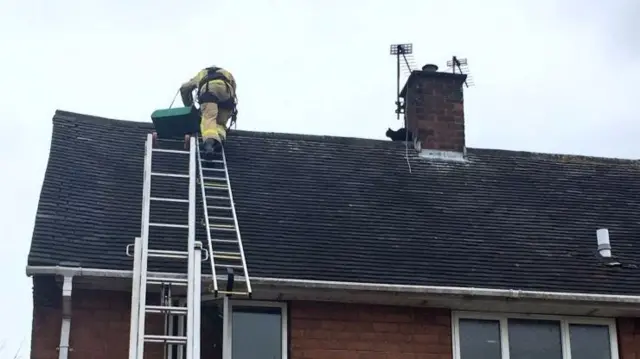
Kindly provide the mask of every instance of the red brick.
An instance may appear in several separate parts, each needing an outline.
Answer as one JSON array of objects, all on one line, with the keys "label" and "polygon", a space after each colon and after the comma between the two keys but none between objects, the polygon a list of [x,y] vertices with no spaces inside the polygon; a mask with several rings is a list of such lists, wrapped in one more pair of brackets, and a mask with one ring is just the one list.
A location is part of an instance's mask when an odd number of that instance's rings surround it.
[{"label": "red brick", "polygon": [[393,313],[385,315],[385,320],[390,321],[388,322],[407,323],[411,323],[413,320],[411,313]]},{"label": "red brick", "polygon": [[357,358],[360,359],[392,359],[400,358],[397,356],[389,356],[387,353],[383,352],[359,352]]},{"label": "red brick", "polygon": [[[374,305],[346,304],[340,305],[340,310],[334,310],[338,307],[333,303],[313,302],[292,302],[290,306],[291,318],[310,317],[305,312],[313,313],[314,321],[291,320],[292,334],[302,330],[305,336],[291,335],[291,359],[332,359],[336,357],[360,359],[419,359],[451,359],[450,322],[449,310],[428,309]],[[317,322],[321,322],[321,327],[332,333],[330,342],[307,340],[307,333],[316,333]],[[299,327],[313,322],[313,328],[303,328]],[[353,312],[358,314],[358,321],[354,321]],[[344,313],[351,313],[346,317]]]},{"label": "red brick", "polygon": [[636,329],[640,324],[640,318],[619,318],[617,321],[619,353],[620,359],[640,359],[640,336]]},{"label": "red brick", "polygon": [[348,335],[352,334],[348,332],[335,331],[321,330],[310,330],[312,331],[307,331],[305,332],[305,336],[306,338],[327,340],[332,338],[334,334]]},{"label": "red brick", "polygon": [[381,318],[382,322],[375,322],[371,325],[373,325],[373,330],[377,332],[383,332],[381,333],[391,332],[391,333],[400,331],[399,330],[399,325],[395,323],[390,323],[385,321],[387,320],[383,317]]},{"label": "red brick", "polygon": [[292,317],[290,320],[292,328],[293,327],[298,327],[308,329],[319,329],[323,328],[321,320],[307,319],[300,319],[300,317]]}]

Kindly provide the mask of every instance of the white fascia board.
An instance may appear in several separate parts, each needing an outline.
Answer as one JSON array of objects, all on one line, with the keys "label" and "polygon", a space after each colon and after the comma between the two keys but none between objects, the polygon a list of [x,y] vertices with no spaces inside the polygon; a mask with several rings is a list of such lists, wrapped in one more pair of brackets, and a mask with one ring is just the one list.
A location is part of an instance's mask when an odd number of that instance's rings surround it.
[{"label": "white fascia board", "polygon": [[[447,296],[464,296],[521,299],[570,301],[589,302],[612,303],[640,304],[640,296],[634,295],[623,295],[561,292],[539,291],[512,289],[498,289],[475,287],[436,286],[387,284],[377,283],[366,283],[331,281],[259,277],[250,277],[253,284],[264,286],[272,286],[280,288],[296,288],[321,290],[326,289],[333,289],[355,291],[384,292],[398,294],[438,295]],[[132,270],[117,270],[55,266],[27,266],[26,271],[27,276],[38,275],[67,275],[91,277],[132,278]],[[186,278],[186,274],[168,273],[154,273],[154,275],[177,278]],[[211,280],[211,275],[203,275],[202,280]]]}]

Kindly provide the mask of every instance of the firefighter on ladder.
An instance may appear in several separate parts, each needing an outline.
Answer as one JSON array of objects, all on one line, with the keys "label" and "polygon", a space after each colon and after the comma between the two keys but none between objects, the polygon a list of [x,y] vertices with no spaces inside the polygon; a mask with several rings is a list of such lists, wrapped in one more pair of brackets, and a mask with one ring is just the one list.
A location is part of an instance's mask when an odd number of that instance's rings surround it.
[{"label": "firefighter on ladder", "polygon": [[232,119],[232,124],[235,123],[237,112],[236,82],[231,73],[222,68],[213,66],[206,68],[200,71],[192,78],[180,87],[181,98],[185,106],[191,106],[193,103],[193,98],[192,91],[197,88],[198,99],[201,114],[200,131],[203,139],[205,155],[209,156],[219,149],[222,143],[225,141],[227,129],[226,125],[230,118]]}]

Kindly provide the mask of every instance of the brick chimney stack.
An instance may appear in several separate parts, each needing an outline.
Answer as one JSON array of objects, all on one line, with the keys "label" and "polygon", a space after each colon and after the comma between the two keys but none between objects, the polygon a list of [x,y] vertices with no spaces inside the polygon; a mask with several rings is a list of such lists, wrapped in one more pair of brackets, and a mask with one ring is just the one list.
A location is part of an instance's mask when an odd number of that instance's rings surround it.
[{"label": "brick chimney stack", "polygon": [[407,122],[407,127],[412,133],[418,151],[425,150],[433,152],[444,151],[465,154],[465,130],[463,104],[463,94],[462,87],[467,75],[458,73],[442,72],[437,72],[438,66],[429,64],[423,67],[421,71],[413,71],[409,77],[400,95],[404,99],[405,115]]}]

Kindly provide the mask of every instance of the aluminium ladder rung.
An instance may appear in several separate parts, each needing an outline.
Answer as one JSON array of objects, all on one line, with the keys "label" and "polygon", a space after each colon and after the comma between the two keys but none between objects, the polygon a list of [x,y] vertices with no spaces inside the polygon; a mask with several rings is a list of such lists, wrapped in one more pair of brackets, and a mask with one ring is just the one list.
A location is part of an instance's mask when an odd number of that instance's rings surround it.
[{"label": "aluminium ladder rung", "polygon": [[183,259],[188,259],[189,255],[190,254],[186,251],[164,250],[162,250],[148,249],[148,257],[164,258]]},{"label": "aluminium ladder rung", "polygon": [[152,172],[151,175],[154,176],[165,177],[184,178],[189,178],[189,175],[182,174],[178,174],[159,172]]},{"label": "aluminium ladder rung", "polygon": [[234,239],[235,240],[225,239],[212,239],[211,241],[215,243],[227,243],[231,244],[231,243],[235,244],[239,242],[238,241]]},{"label": "aluminium ladder rung", "polygon": [[224,177],[215,177],[203,176],[202,179],[205,180],[219,181],[223,181],[226,182],[226,178]]},{"label": "aluminium ladder rung", "polygon": [[148,305],[146,306],[145,306],[147,314],[148,313],[161,313],[159,314],[165,313],[181,315],[186,315],[188,312],[188,308],[186,307],[170,306]]},{"label": "aluminium ladder rung", "polygon": [[228,189],[227,185],[226,184],[226,180],[222,180],[221,178],[220,182],[208,182],[204,183],[206,189],[207,188],[212,188],[214,187]]},{"label": "aluminium ladder rung", "polygon": [[222,160],[211,160],[201,159],[201,162],[208,163],[224,163],[224,161]]},{"label": "aluminium ladder rung", "polygon": [[161,277],[149,277],[151,278],[147,278],[147,284],[155,284],[159,285],[168,284],[179,286],[187,286],[188,284],[188,280],[186,279],[181,278]]},{"label": "aluminium ladder rung", "polygon": [[235,230],[236,228],[234,225],[230,224],[210,224],[210,227],[217,229],[231,229]]},{"label": "aluminium ladder rung", "polygon": [[240,253],[230,252],[214,252],[214,258],[224,259],[231,260],[240,260],[243,258],[242,257]]},{"label": "aluminium ladder rung", "polygon": [[171,198],[157,197],[150,197],[150,200],[154,201],[167,202],[186,203],[190,202],[188,201],[190,200],[182,199]]},{"label": "aluminium ladder rung", "polygon": [[174,224],[158,223],[149,223],[148,225],[151,227],[156,227],[175,228],[187,229],[190,227],[187,225]]},{"label": "aluminium ladder rung", "polygon": [[244,269],[243,265],[225,264],[221,264],[217,263],[214,265],[220,267],[229,268]]},{"label": "aluminium ladder rung", "polygon": [[244,295],[248,296],[249,294],[248,292],[234,291],[230,291],[218,290],[219,295],[220,294],[233,295]]},{"label": "aluminium ladder rung", "polygon": [[151,149],[155,152],[171,153],[184,154],[190,154],[190,151],[182,150],[161,149],[157,148],[156,148]]},{"label": "aluminium ladder rung", "polygon": [[229,188],[225,185],[221,184],[209,183],[205,183],[204,186],[205,188],[210,189],[223,190],[227,191],[228,189]]},{"label": "aluminium ladder rung", "polygon": [[187,342],[187,337],[185,336],[176,336],[156,335],[152,335],[146,334],[148,335],[144,335],[145,342],[155,343],[178,344],[186,344]]},{"label": "aluminium ladder rung", "polygon": [[232,221],[235,220],[231,217],[214,216],[208,216],[209,220],[223,220]]},{"label": "aluminium ladder rung", "polygon": [[202,170],[205,171],[212,171],[223,172],[226,170],[223,168],[208,168],[202,167]]}]

